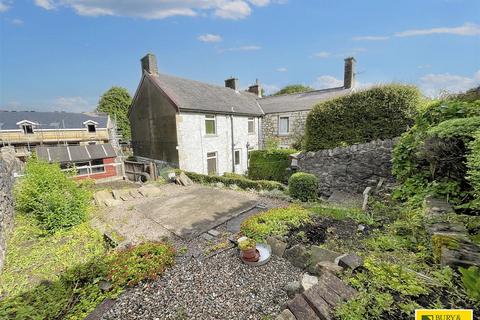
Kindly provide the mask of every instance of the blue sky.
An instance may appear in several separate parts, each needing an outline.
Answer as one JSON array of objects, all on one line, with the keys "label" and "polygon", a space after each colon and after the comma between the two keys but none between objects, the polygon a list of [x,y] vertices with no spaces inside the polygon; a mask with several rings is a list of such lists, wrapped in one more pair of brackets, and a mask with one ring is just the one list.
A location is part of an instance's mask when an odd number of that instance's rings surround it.
[{"label": "blue sky", "polygon": [[222,85],[224,79],[232,75],[238,77],[243,88],[258,79],[270,93],[288,84],[299,83],[320,88],[339,85],[343,77],[343,59],[350,54],[357,58],[357,79],[362,86],[394,81],[417,84],[427,95],[436,95],[441,88],[453,91],[464,90],[480,83],[480,0],[408,0],[396,1],[374,0],[356,1],[296,0],[6,0],[0,0],[0,110],[45,110],[88,111],[94,108],[101,94],[113,85],[126,87],[133,95],[140,78],[140,58],[149,51],[156,54],[161,72]]}]

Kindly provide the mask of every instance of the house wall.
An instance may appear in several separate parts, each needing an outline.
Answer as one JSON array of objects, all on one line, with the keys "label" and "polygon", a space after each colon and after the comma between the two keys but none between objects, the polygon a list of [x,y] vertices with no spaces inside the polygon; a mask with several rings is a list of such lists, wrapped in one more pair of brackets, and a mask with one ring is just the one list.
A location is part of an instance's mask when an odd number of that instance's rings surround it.
[{"label": "house wall", "polygon": [[155,159],[169,164],[178,167],[178,161],[176,123],[176,111],[175,107],[154,85],[146,76],[137,92],[137,96],[130,110],[129,116],[132,134],[132,146],[134,151],[134,155],[146,158]]},{"label": "house wall", "polygon": [[[278,139],[281,147],[285,148],[289,147],[296,142],[299,137],[303,136],[305,129],[305,125],[309,110],[304,111],[300,111],[280,113],[274,113],[266,114],[263,119],[263,145],[265,145],[266,141],[270,138]],[[287,135],[280,135],[278,125],[279,121],[279,117],[285,117],[289,117],[290,129],[290,133]]]},{"label": "house wall", "polygon": [[[184,170],[200,173],[207,174],[207,152],[217,152],[217,173],[222,174],[226,172],[232,172],[231,125],[230,115],[216,115],[216,135],[211,136],[205,134],[205,115],[198,113],[182,113],[177,115],[177,128],[179,148],[179,160],[180,168]],[[239,150],[241,155],[240,165],[235,168],[235,173],[245,173],[248,168],[248,160],[247,142],[250,150],[259,149],[259,139],[260,121],[260,117],[255,117],[255,134],[248,134],[248,116],[233,116],[234,148]]]},{"label": "house wall", "polygon": [[106,165],[115,163],[115,158],[106,158],[102,161],[104,165],[105,163],[105,172],[101,173],[94,174],[82,176],[75,177],[76,180],[80,180],[89,178],[92,179],[102,179],[117,176],[117,167],[112,165]]}]

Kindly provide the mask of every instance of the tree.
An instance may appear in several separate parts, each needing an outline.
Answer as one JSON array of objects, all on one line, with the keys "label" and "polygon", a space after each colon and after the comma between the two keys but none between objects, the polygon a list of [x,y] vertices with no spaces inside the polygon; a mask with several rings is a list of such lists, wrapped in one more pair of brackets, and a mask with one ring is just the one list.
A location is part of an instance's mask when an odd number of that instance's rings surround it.
[{"label": "tree", "polygon": [[297,93],[312,91],[314,90],[313,88],[299,84],[292,84],[294,85],[290,85],[286,86],[276,93],[274,95],[290,94]]},{"label": "tree", "polygon": [[116,120],[118,128],[121,129],[123,137],[126,139],[130,139],[131,135],[131,131],[128,116],[128,111],[132,101],[131,97],[126,88],[118,87],[112,87],[102,95],[97,106],[96,111],[101,112],[108,113],[112,119],[112,120]]}]

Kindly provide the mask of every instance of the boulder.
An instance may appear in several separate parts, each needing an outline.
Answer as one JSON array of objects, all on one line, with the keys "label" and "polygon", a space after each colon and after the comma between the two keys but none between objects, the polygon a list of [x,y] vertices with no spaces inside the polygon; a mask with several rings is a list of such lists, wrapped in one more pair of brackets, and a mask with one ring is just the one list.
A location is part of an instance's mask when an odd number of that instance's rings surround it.
[{"label": "boulder", "polygon": [[298,244],[286,250],[284,254],[284,258],[285,258],[291,262],[296,267],[304,269],[307,265],[309,260],[310,255],[308,251],[305,246]]},{"label": "boulder", "polygon": [[113,286],[110,282],[105,280],[101,280],[99,283],[99,287],[101,291],[105,291],[103,292],[109,291],[111,290]]},{"label": "boulder", "polygon": [[347,255],[343,257],[339,260],[338,265],[344,268],[348,268],[352,270],[354,270],[363,265],[363,259],[359,256],[355,254],[347,254]]},{"label": "boulder", "polygon": [[310,265],[315,265],[320,262],[327,261],[334,262],[337,257],[341,255],[340,253],[326,249],[322,248],[318,246],[312,246],[311,248]]},{"label": "boulder", "polygon": [[303,288],[301,283],[298,281],[295,281],[288,283],[285,288],[285,290],[287,294],[287,296],[291,299],[295,297],[295,295],[299,294],[303,292]]},{"label": "boulder", "polygon": [[320,262],[315,265],[310,265],[308,268],[308,272],[313,275],[317,275],[318,276],[325,272],[330,272],[334,274],[340,273],[343,269],[343,267],[342,267],[337,264],[333,262],[327,261],[323,261],[321,262]]},{"label": "boulder", "polygon": [[145,197],[155,197],[161,195],[161,190],[153,185],[143,185],[142,187],[138,188],[138,192],[144,196]]},{"label": "boulder", "polygon": [[287,303],[288,308],[293,314],[297,320],[318,320],[318,318],[315,312],[309,305],[302,295],[296,295],[295,298]]},{"label": "boulder", "polygon": [[318,284],[318,278],[315,276],[310,275],[307,273],[305,273],[302,278],[301,284],[304,292],[308,290],[317,284]]},{"label": "boulder", "polygon": [[105,205],[106,205],[106,200],[113,200],[113,197],[112,192],[105,190],[101,190],[97,192],[96,192],[94,196],[95,203],[100,206]]},{"label": "boulder", "polygon": [[297,320],[291,311],[287,309],[285,309],[277,316],[276,320]]},{"label": "boulder", "polygon": [[275,237],[268,237],[266,240],[267,244],[271,247],[272,253],[272,254],[277,256],[282,257],[286,249],[287,245],[288,244]]}]

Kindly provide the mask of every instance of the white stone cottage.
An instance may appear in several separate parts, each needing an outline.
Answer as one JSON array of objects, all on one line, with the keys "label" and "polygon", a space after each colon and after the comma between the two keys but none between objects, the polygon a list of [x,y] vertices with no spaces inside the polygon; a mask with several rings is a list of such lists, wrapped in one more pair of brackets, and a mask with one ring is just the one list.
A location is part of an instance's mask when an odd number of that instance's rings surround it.
[{"label": "white stone cottage", "polygon": [[129,113],[132,132],[132,144],[135,156],[145,160],[153,159],[184,170],[206,174],[222,174],[227,172],[246,173],[248,166],[248,152],[259,148],[261,133],[261,119],[263,112],[253,93],[238,91],[236,78],[225,80],[226,87],[217,86],[158,73],[155,55],[148,54],[141,60],[142,70],[142,77],[134,97]]},{"label": "white stone cottage", "polygon": [[261,149],[268,138],[273,137],[280,139],[280,147],[289,147],[304,131],[307,114],[317,103],[353,92],[355,84],[355,58],[345,58],[345,69],[344,86],[295,94],[289,94],[262,98],[260,86],[258,82],[246,91],[239,91],[238,80],[234,78],[225,80],[225,87],[213,85],[158,73],[156,59],[153,54],[148,54],[141,60],[142,76],[129,111],[129,116],[132,132],[132,144],[135,156],[144,160],[153,160],[188,171],[206,174],[222,174],[226,172],[245,173],[248,168],[248,151]]}]

